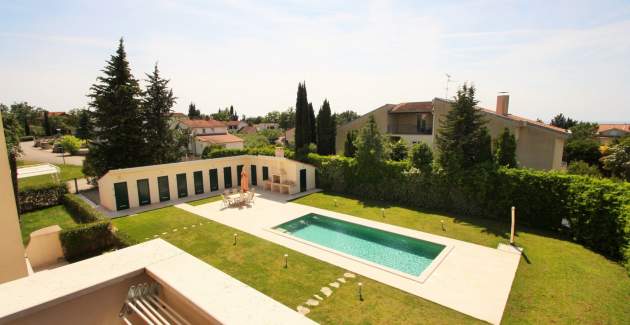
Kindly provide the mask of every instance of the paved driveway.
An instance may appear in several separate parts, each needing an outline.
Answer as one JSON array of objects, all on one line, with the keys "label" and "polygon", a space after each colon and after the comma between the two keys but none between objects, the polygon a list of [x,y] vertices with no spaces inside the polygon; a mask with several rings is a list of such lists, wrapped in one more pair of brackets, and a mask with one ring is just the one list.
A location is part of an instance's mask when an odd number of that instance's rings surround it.
[{"label": "paved driveway", "polygon": [[64,158],[66,164],[82,166],[85,156],[66,156],[62,158],[61,154],[56,153],[52,153],[52,149],[44,150],[33,146],[35,142],[31,141],[21,142],[20,146],[23,152],[21,160],[39,162],[45,162],[55,164],[64,164]]}]

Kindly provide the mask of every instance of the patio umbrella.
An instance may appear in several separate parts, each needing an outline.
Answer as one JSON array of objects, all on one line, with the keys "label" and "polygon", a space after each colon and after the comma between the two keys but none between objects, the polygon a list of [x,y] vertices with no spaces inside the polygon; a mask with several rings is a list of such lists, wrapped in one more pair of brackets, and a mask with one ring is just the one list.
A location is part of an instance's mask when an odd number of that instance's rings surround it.
[{"label": "patio umbrella", "polygon": [[249,185],[247,173],[244,169],[241,173],[241,188],[243,192],[247,192],[249,189]]}]

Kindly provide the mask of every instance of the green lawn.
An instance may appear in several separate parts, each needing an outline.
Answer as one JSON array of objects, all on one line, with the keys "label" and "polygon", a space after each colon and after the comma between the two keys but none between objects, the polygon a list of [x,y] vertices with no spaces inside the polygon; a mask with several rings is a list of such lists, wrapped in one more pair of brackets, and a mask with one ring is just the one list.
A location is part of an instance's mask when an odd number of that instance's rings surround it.
[{"label": "green lawn", "polygon": [[[521,260],[503,318],[503,324],[621,324],[630,319],[630,278],[621,266],[576,244],[556,238],[551,234],[521,228],[516,242],[525,249],[526,257]],[[169,207],[113,220],[116,228],[141,242],[157,233],[167,232],[162,238],[292,308],[302,303],[326,284],[343,274],[344,270],[329,264],[173,207]],[[478,322],[470,317],[369,279],[362,278],[349,281],[307,315],[314,320],[326,324],[409,324],[413,323],[432,324],[465,324]],[[321,193],[317,193],[299,199],[295,202],[446,236],[492,247],[507,240],[508,225],[489,220],[460,218],[424,212],[372,202],[363,202],[351,198]],[[361,303],[356,296],[356,284],[359,280],[364,283],[365,300]],[[289,269],[282,269],[282,256],[289,253]],[[233,233],[238,233],[238,244],[233,246]],[[440,220],[445,221],[446,231],[442,231]],[[381,217],[381,208],[385,208],[385,218]],[[202,221],[203,226],[189,227]]]},{"label": "green lawn", "polygon": [[[59,178],[63,183],[74,178],[83,178],[82,166],[71,165],[65,164],[67,165],[57,165],[60,169],[60,173]],[[35,176],[18,180],[18,188],[23,189],[35,186],[39,186],[43,184],[50,183],[54,181],[53,175],[45,175]]]},{"label": "green lawn", "polygon": [[39,229],[57,224],[64,229],[72,228],[78,224],[76,223],[63,205],[59,205],[31,212],[22,214],[20,220],[23,243],[27,244],[30,238],[30,233]]},{"label": "green lawn", "polygon": [[222,200],[221,199],[221,195],[217,195],[217,196],[208,197],[203,199],[196,200],[188,202],[186,203],[193,206],[196,206],[213,202]]}]

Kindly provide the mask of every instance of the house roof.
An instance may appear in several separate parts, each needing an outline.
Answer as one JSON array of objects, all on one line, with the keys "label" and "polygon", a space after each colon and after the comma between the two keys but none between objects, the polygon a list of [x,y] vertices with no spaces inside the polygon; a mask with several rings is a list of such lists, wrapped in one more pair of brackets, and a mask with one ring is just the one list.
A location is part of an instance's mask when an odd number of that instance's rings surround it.
[{"label": "house roof", "polygon": [[432,112],[433,104],[430,100],[426,102],[413,102],[401,103],[393,107],[390,111],[390,113],[409,113],[428,112]]},{"label": "house roof", "polygon": [[211,143],[214,144],[221,144],[230,143],[241,142],[245,141],[241,138],[228,133],[225,134],[210,135],[206,135],[198,136],[196,138],[198,141]]},{"label": "house roof", "polygon": [[228,121],[227,124],[229,126],[237,126],[241,124],[242,123],[246,123],[243,121]]},{"label": "house roof", "polygon": [[48,112],[48,115],[51,116],[60,116],[65,115],[68,113],[64,112]]},{"label": "house roof", "polygon": [[187,119],[188,120],[183,120],[179,122],[191,128],[206,128],[221,127],[225,127],[226,125],[224,122],[211,119],[207,120],[201,119],[197,120],[193,120]]},{"label": "house roof", "polygon": [[598,134],[599,133],[600,133],[611,130],[616,129],[621,131],[630,132],[630,124],[599,124]]},{"label": "house roof", "polygon": [[241,133],[248,134],[252,134],[257,132],[257,131],[256,127],[252,126],[245,126],[238,131]]}]

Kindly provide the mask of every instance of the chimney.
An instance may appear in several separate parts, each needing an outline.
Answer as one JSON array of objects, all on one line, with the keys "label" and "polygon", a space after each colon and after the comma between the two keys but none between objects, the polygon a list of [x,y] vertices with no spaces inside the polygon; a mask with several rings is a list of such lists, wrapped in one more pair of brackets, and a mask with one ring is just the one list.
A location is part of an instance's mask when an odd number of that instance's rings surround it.
[{"label": "chimney", "polygon": [[275,148],[275,156],[278,157],[284,157],[284,147],[281,147],[279,146]]},{"label": "chimney", "polygon": [[497,96],[496,113],[500,115],[504,115],[504,116],[508,115],[509,98],[509,94],[503,93],[501,93],[501,94]]}]

